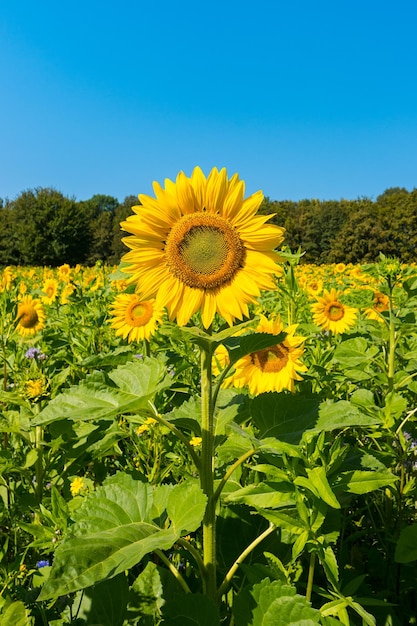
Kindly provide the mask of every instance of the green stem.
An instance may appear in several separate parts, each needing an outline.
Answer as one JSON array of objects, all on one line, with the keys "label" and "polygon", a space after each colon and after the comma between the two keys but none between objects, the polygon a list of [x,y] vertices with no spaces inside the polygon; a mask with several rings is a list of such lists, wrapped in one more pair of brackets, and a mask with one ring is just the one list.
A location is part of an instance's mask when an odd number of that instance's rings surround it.
[{"label": "green stem", "polygon": [[36,487],[35,491],[37,496],[38,502],[41,503],[43,494],[43,476],[44,472],[43,463],[43,436],[44,432],[42,426],[35,426],[35,445],[37,452],[37,459],[35,465]]},{"label": "green stem", "polygon": [[166,556],[161,550],[155,550],[155,552],[161,560],[168,568],[182,588],[186,593],[191,593],[190,589],[186,582],[177,569]]},{"label": "green stem", "polygon": [[235,470],[251,456],[257,452],[257,450],[253,448],[247,452],[237,459],[233,465],[229,467],[229,468],[223,477],[218,485],[216,490],[213,496],[215,503],[218,500],[224,487],[228,480]]},{"label": "green stem", "polygon": [[184,444],[187,448],[190,454],[198,471],[200,468],[200,460],[193,447],[189,442],[189,439],[179,430],[170,422],[163,418],[158,412],[154,404],[149,400],[148,403],[152,410],[154,417],[157,421],[165,426],[179,438]]},{"label": "green stem", "polygon": [[388,392],[393,391],[394,387],[395,359],[395,349],[396,345],[394,313],[393,309],[392,292],[390,287],[389,302],[389,335],[388,358]]},{"label": "green stem", "polygon": [[311,600],[312,593],[314,574],[316,557],[316,553],[311,551],[310,556],[310,560],[308,573],[308,577],[306,593],[306,599],[309,603]]},{"label": "green stem", "polygon": [[245,558],[252,552],[254,548],[258,545],[269,535],[277,528],[274,524],[270,524],[270,526],[253,541],[247,547],[240,555],[233,564],[226,574],[218,590],[217,594],[219,599],[226,592],[235,573],[238,568]]},{"label": "green stem", "polygon": [[200,574],[203,580],[203,583],[205,583],[204,577],[205,573],[204,563],[201,557],[200,553],[190,542],[183,538],[177,540],[178,545],[179,545],[188,551],[192,555],[195,560],[200,572]]},{"label": "green stem", "polygon": [[205,594],[215,601],[216,593],[216,506],[214,496],[214,409],[212,401],[212,349],[201,347],[201,398],[202,420],[202,451],[201,456],[200,479],[201,488],[207,497],[207,503],[203,523],[203,559],[205,575]]}]

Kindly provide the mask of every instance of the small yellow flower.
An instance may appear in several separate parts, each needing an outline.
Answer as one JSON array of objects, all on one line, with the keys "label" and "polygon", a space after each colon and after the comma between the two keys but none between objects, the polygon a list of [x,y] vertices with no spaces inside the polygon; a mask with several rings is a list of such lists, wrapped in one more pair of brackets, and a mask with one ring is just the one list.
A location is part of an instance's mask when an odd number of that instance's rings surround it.
[{"label": "small yellow flower", "polygon": [[191,446],[196,447],[200,446],[202,443],[202,438],[197,436],[193,436],[189,442]]},{"label": "small yellow flower", "polygon": [[80,494],[80,492],[84,491],[86,488],[86,486],[82,477],[77,477],[71,482],[70,486],[70,490],[73,497]]},{"label": "small yellow flower", "polygon": [[156,419],[150,417],[145,420],[145,422],[136,429],[136,434],[140,436],[142,434],[148,430],[150,426],[152,426],[157,423]]},{"label": "small yellow flower", "polygon": [[46,380],[43,378],[36,379],[31,379],[25,382],[25,393],[28,399],[35,401],[39,399],[42,396],[46,394],[48,385]]}]

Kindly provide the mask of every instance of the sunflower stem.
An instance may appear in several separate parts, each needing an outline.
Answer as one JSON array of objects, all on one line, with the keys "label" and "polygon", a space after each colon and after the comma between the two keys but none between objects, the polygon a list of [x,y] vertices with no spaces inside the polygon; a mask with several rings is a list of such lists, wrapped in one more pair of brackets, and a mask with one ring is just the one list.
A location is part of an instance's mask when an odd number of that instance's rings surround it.
[{"label": "sunflower stem", "polygon": [[208,348],[201,348],[201,397],[202,419],[202,449],[200,473],[200,485],[207,498],[207,503],[203,523],[203,558],[205,577],[205,592],[208,597],[214,600],[216,596],[216,506],[214,495],[214,408],[212,400],[212,350]]},{"label": "sunflower stem", "polygon": [[395,349],[396,345],[395,326],[394,311],[393,309],[392,292],[391,284],[389,283],[390,290],[389,301],[389,335],[388,358],[388,392],[393,391],[394,387],[395,361]]},{"label": "sunflower stem", "polygon": [[218,590],[218,597],[220,598],[223,594],[227,592],[233,577],[238,568],[245,558],[268,536],[276,529],[275,525],[271,523],[268,528],[251,542],[243,551],[235,561],[232,566],[226,574],[225,577]]},{"label": "sunflower stem", "polygon": [[307,586],[306,593],[306,599],[309,603],[311,600],[313,585],[315,566],[316,559],[316,555],[315,551],[310,553],[310,558],[308,576]]}]

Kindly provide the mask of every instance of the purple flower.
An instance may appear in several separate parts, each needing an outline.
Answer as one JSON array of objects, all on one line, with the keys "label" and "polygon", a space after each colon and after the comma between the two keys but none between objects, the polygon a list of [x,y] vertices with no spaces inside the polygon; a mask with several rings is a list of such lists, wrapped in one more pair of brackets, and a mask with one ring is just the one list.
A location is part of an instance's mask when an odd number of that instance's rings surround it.
[{"label": "purple flower", "polygon": [[49,560],[40,560],[36,563],[36,567],[39,569],[48,566],[50,566],[50,564]]},{"label": "purple flower", "polygon": [[43,353],[42,353],[40,349],[35,347],[32,347],[27,350],[25,354],[25,357],[29,359],[34,360],[43,361],[43,360],[47,359],[47,355]]},{"label": "purple flower", "polygon": [[32,347],[27,350],[25,354],[25,357],[31,359],[35,359],[41,354],[41,350],[38,348]]}]

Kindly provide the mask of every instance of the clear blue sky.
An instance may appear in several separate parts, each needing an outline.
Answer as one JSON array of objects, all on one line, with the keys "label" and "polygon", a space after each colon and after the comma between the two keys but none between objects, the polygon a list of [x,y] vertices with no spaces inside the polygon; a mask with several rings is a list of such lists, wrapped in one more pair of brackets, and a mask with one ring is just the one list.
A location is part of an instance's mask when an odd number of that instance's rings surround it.
[{"label": "clear blue sky", "polygon": [[273,200],[312,198],[327,199],[375,197],[389,187],[417,188],[417,0],[254,0],[213,0],[207,1],[140,0],[52,2],[48,0],[5,0],[0,10],[0,197],[13,199],[26,189],[49,186],[82,201],[96,194],[109,194],[121,200],[129,194],[152,193],[152,180],[174,179],[180,169],[188,175],[197,164],[207,173],[214,165],[241,174],[248,194],[260,189]]}]

